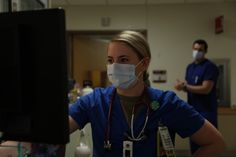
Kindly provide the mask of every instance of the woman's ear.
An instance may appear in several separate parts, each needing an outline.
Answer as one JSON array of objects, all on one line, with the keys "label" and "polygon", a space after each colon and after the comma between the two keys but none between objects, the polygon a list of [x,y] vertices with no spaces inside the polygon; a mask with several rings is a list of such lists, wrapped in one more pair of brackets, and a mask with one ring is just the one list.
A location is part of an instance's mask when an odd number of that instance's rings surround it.
[{"label": "woman's ear", "polygon": [[149,57],[145,57],[144,59],[143,57],[143,64],[145,68],[145,70],[147,70],[149,66],[150,62],[150,58]]}]

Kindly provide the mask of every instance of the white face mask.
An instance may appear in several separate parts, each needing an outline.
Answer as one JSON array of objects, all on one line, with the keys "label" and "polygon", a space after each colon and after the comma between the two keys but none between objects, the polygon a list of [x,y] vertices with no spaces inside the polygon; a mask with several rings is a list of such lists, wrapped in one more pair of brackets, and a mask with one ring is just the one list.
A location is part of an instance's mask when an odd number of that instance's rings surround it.
[{"label": "white face mask", "polygon": [[193,55],[192,53],[193,57],[194,60],[198,60],[202,58],[203,58],[204,54],[204,52],[195,50],[193,50]]},{"label": "white face mask", "polygon": [[137,66],[130,64],[121,64],[115,63],[108,65],[107,66],[107,75],[109,80],[115,87],[123,89],[127,89],[134,86],[137,83],[138,79],[136,75],[135,74],[135,69],[141,61],[136,65]]}]

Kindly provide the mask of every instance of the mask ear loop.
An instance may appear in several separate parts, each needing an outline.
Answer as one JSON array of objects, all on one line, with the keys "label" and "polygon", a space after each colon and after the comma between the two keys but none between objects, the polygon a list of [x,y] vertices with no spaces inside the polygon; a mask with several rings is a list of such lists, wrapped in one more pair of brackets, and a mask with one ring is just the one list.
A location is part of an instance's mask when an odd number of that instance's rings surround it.
[{"label": "mask ear loop", "polygon": [[[144,60],[145,59],[149,58],[147,57],[143,58],[143,59],[139,61],[140,62],[135,65],[135,71],[136,69]],[[140,78],[140,75],[146,70],[141,70],[143,71],[140,71],[137,75],[135,74],[138,81],[140,81],[139,76]]]}]

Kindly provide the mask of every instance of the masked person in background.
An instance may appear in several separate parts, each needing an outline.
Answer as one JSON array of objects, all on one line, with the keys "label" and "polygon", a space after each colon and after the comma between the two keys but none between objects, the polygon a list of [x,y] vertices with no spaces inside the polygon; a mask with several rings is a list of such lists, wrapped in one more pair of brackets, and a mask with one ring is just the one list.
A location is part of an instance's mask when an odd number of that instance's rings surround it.
[{"label": "masked person in background", "polygon": [[[175,89],[179,91],[183,91],[187,92],[187,95],[188,103],[196,109],[197,111],[217,128],[217,106],[216,89],[216,85],[219,73],[217,66],[208,59],[205,56],[207,52],[208,46],[207,42],[201,39],[193,42],[193,48],[192,46],[193,51],[192,53],[194,61],[190,64],[187,67],[185,79],[187,79],[185,81],[177,80],[176,84],[175,85]],[[196,143],[190,140],[191,148],[191,152],[194,153],[199,147]]]},{"label": "masked person in background", "polygon": [[205,119],[191,106],[176,96],[174,92],[161,90],[152,88],[145,85],[143,78],[147,79],[146,76],[151,57],[149,46],[143,35],[134,31],[123,31],[112,39],[108,45],[107,50],[107,72],[108,78],[112,85],[106,88],[95,88],[93,92],[85,96],[80,97],[75,103],[70,106],[69,112],[70,128],[71,132],[84,127],[87,123],[91,123],[93,143],[93,157],[156,157],[160,151],[158,133],[162,138],[165,151],[173,156],[173,133],[177,133],[182,137],[189,137],[201,147],[194,154],[195,157],[216,157],[221,155],[225,149],[225,144],[222,136],[218,130]]}]

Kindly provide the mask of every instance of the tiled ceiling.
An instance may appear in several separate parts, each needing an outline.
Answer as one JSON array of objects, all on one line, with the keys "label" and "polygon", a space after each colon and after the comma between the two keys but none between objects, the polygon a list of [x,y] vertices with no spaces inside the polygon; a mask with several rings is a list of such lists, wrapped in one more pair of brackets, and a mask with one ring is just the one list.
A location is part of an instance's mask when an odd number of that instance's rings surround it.
[{"label": "tiled ceiling", "polygon": [[67,5],[135,5],[158,4],[176,4],[195,3],[207,3],[232,2],[236,2],[236,0],[51,0],[51,2],[52,6]]}]

